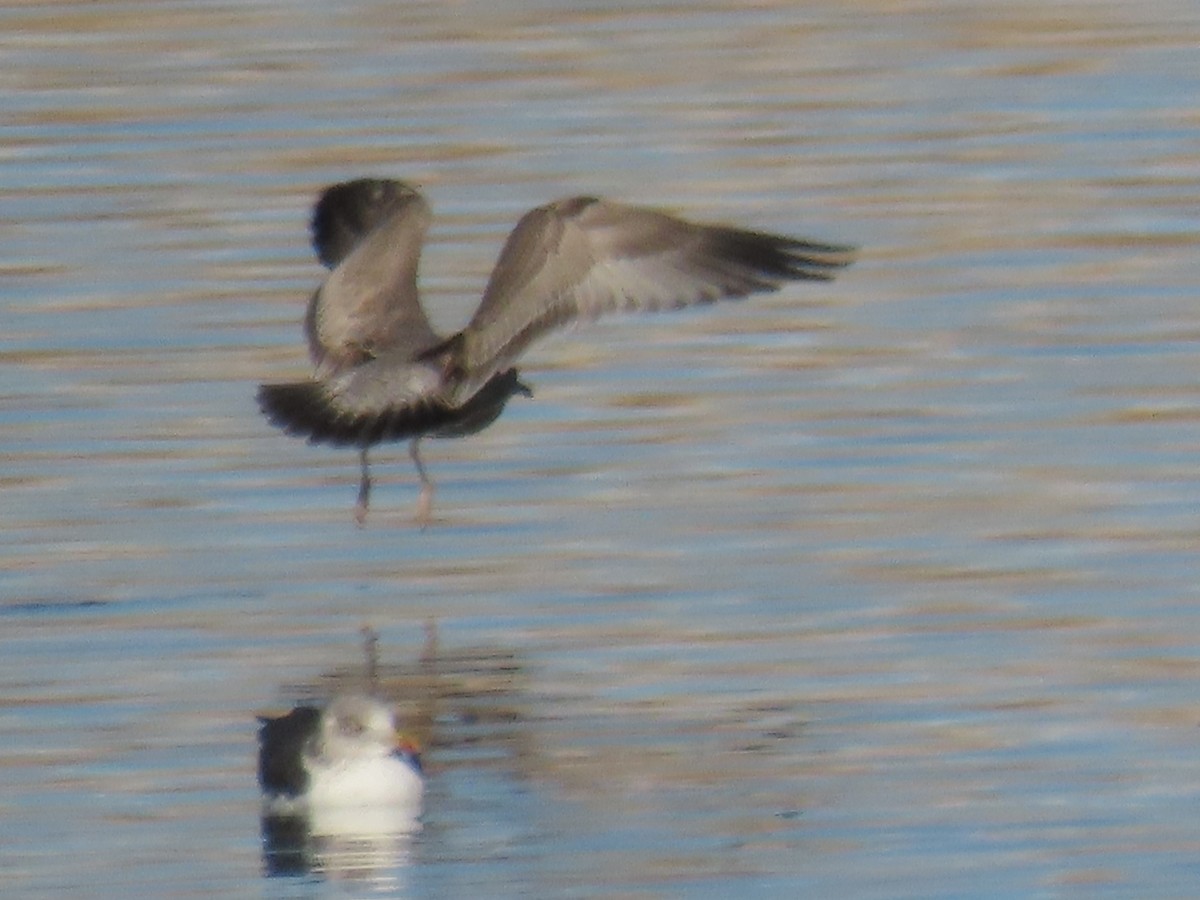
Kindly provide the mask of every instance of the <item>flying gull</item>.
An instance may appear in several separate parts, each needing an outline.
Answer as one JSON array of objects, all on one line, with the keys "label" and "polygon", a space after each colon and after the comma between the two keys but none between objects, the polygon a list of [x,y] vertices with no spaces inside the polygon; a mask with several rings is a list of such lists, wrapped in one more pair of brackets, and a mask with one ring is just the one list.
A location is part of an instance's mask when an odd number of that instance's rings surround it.
[{"label": "flying gull", "polygon": [[407,440],[422,484],[416,519],[428,522],[434,490],[419,454],[421,437],[460,437],[476,433],[495,421],[513,395],[531,396],[514,365],[528,345],[557,327],[612,312],[669,310],[778,289],[786,280],[831,280],[839,269],[853,262],[854,248],[719,225],[692,223],[659,211],[591,197],[565,198],[526,212],[508,237],[474,315],[462,330],[446,337],[435,333],[420,302],[417,277],[420,252],[432,215],[420,192],[398,180],[360,179],[327,187],[314,207],[311,229],[316,255],[331,272],[309,301],[304,328],[315,370],[308,381],[261,385],[257,399],[267,419],[286,432],[316,443],[358,447],[362,474],[354,516],[361,526],[367,513],[371,484],[367,451],[379,442]]}]

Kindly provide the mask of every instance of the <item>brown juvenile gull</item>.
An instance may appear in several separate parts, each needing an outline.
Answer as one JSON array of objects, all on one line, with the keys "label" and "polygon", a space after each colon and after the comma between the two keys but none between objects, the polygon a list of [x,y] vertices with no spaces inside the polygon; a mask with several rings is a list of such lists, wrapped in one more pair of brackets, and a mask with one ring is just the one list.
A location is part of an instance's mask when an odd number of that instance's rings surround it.
[{"label": "brown juvenile gull", "polygon": [[257,398],[266,417],[279,428],[313,442],[359,447],[362,472],[355,519],[362,524],[369,504],[368,449],[376,443],[407,439],[422,484],[416,517],[423,523],[429,519],[434,489],[419,456],[419,438],[472,435],[494,422],[513,394],[531,395],[513,365],[532,342],[558,326],[612,312],[666,310],[775,290],[788,280],[828,280],[853,260],[854,248],[725,226],[691,223],[658,211],[590,197],[561,199],[527,212],[509,235],[474,315],[463,329],[445,338],[434,332],[419,300],[417,265],[432,211],[420,193],[402,181],[360,179],[326,188],[313,209],[312,238],[318,257],[332,271],[309,302],[304,326],[316,372],[309,381],[261,385]]}]

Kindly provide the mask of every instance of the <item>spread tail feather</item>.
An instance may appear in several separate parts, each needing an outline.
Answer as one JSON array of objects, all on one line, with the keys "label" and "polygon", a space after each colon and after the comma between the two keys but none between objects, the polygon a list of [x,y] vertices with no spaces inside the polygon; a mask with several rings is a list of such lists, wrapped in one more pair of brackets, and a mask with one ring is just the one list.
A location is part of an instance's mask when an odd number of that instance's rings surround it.
[{"label": "spread tail feather", "polygon": [[463,407],[451,408],[436,402],[394,406],[368,412],[356,411],[337,406],[320,382],[306,381],[260,385],[257,397],[260,408],[269,422],[290,435],[306,438],[309,442],[365,448],[383,441],[398,441],[427,435],[433,437],[459,437],[476,433],[491,424],[502,412],[509,398],[516,393],[531,397],[531,392],[519,379],[517,370],[510,369],[494,376]]},{"label": "spread tail feather", "polygon": [[381,440],[389,417],[385,415],[368,417],[347,415],[334,407],[319,383],[311,381],[260,385],[257,397],[260,408],[269,422],[290,435],[306,438],[310,443],[325,443],[337,446],[368,446]]}]

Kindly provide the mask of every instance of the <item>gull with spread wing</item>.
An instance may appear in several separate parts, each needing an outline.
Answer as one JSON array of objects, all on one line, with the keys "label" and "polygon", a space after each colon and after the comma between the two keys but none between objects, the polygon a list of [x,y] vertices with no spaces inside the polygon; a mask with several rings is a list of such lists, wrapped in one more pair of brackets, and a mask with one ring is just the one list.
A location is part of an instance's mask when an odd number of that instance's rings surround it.
[{"label": "gull with spread wing", "polygon": [[383,441],[407,440],[422,483],[417,518],[427,523],[434,493],[418,452],[421,437],[460,437],[476,433],[494,422],[514,394],[531,395],[513,364],[533,341],[559,326],[611,312],[668,310],[773,290],[790,280],[829,280],[853,260],[855,248],[718,225],[692,223],[659,211],[590,197],[566,198],[526,212],[509,236],[474,314],[464,329],[446,338],[434,332],[419,299],[417,274],[420,252],[432,214],[421,193],[399,180],[359,179],[326,188],[313,210],[312,237],[318,257],[332,271],[309,302],[304,326],[316,372],[308,381],[261,385],[257,399],[271,423],[310,442],[358,447],[362,471],[355,520],[364,522],[371,493],[367,449]]}]

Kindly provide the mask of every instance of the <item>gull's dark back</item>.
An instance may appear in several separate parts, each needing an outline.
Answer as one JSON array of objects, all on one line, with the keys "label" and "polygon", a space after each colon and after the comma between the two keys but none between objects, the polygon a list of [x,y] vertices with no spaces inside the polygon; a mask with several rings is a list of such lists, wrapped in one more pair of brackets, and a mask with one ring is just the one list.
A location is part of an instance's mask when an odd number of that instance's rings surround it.
[{"label": "gull's dark back", "polygon": [[308,785],[308,774],[303,761],[303,756],[307,746],[314,740],[319,730],[321,712],[313,707],[300,705],[286,715],[272,718],[260,717],[258,769],[259,784],[265,793],[294,796],[304,793]]}]

